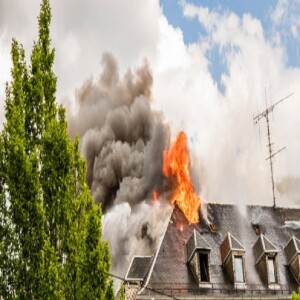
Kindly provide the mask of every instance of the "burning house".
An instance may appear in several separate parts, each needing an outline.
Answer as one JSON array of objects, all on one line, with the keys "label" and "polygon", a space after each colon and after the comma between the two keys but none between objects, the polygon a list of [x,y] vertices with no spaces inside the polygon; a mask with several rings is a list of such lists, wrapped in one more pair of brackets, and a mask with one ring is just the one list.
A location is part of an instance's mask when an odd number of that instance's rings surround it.
[{"label": "burning house", "polygon": [[190,223],[181,210],[175,207],[168,224],[167,228],[159,246],[151,257],[134,257],[127,271],[125,283],[126,299],[166,299],[170,296],[180,300],[191,295],[195,299],[201,299],[205,296],[216,298],[237,296],[254,299],[261,299],[273,297],[284,299],[290,299],[291,292],[299,287],[300,261],[300,231],[295,229],[284,226],[286,221],[299,218],[300,209],[290,209],[255,206],[249,206],[245,215],[240,212],[236,206],[209,204],[207,208],[208,212],[208,222],[202,220],[194,224]]},{"label": "burning house", "polygon": [[[300,230],[285,225],[292,220],[298,219],[300,215],[300,209],[277,208],[258,206],[249,206],[243,211],[232,205],[208,204],[205,211],[205,216],[200,216],[201,201],[194,191],[189,172],[189,159],[185,135],[181,132],[176,140],[164,154],[163,172],[172,188],[164,197],[170,198],[174,208],[161,241],[152,256],[134,256],[127,271],[125,279],[125,289],[126,299],[168,299],[169,297],[177,299],[201,299],[208,296],[213,299],[236,297],[241,297],[251,299],[268,299],[272,297],[289,300],[291,292],[299,287],[300,265]],[[155,191],[155,200],[160,192]]]},{"label": "burning house", "polygon": [[122,78],[119,73],[117,63],[111,54],[104,54],[103,59],[103,72],[97,81],[89,80],[77,91],[76,101],[78,108],[77,113],[69,119],[71,134],[80,133],[82,151],[87,160],[88,170],[87,179],[95,201],[102,204],[103,214],[103,238],[109,242],[112,262],[112,273],[121,277],[126,272],[125,281],[126,299],[168,299],[170,295],[176,298],[192,297],[193,299],[209,296],[215,298],[226,297],[234,295],[257,298],[273,295],[281,298],[289,296],[299,283],[300,231],[294,227],[285,227],[285,221],[299,220],[300,210],[252,206],[248,207],[246,212],[240,212],[236,206],[209,204],[205,209],[193,186],[190,174],[190,162],[186,135],[181,131],[174,143],[170,143],[170,131],[160,114],[151,109],[151,90],[153,79],[147,63],[135,70],[129,70]]}]

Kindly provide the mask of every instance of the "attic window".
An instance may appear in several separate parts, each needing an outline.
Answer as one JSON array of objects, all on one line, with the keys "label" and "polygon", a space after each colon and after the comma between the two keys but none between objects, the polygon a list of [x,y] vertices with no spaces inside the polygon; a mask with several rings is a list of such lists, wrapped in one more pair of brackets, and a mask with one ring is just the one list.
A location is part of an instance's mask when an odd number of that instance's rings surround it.
[{"label": "attic window", "polygon": [[134,256],[131,261],[130,265],[125,276],[125,280],[133,282],[134,281],[143,281],[147,273],[148,272],[152,257],[150,256]]},{"label": "attic window", "polygon": [[278,267],[277,256],[278,251],[274,244],[265,236],[262,233],[253,247],[256,262],[255,264],[258,271],[261,277],[265,284],[272,285],[272,289],[274,284],[279,284],[279,278],[277,270]]},{"label": "attic window", "polygon": [[243,283],[245,282],[244,278],[243,257],[241,256],[234,256],[235,275],[235,282],[238,283]]},{"label": "attic window", "polygon": [[277,283],[275,269],[275,257],[268,257],[268,271],[269,283]]},{"label": "attic window", "polygon": [[208,262],[209,260],[208,253],[199,253],[200,269],[200,282],[210,282],[209,277],[209,266]]},{"label": "attic window", "polygon": [[222,264],[230,278],[237,288],[244,288],[246,280],[245,277],[246,272],[245,269],[245,247],[230,233],[228,233],[221,245],[220,248]]},{"label": "attic window", "polygon": [[300,270],[300,240],[298,239],[294,236],[293,235],[285,247],[285,252],[289,268],[297,282],[300,286],[300,276],[299,278]]},{"label": "attic window", "polygon": [[211,288],[210,279],[210,253],[211,249],[207,242],[201,234],[194,229],[192,234],[187,243],[187,262],[190,269],[193,274],[196,281],[200,287]]}]

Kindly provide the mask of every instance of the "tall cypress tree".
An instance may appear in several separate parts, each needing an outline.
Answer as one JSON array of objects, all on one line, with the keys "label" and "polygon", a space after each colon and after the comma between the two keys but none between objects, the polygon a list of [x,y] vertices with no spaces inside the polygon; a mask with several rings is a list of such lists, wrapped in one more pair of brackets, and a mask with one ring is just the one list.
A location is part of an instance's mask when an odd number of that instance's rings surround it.
[{"label": "tall cypress tree", "polygon": [[54,49],[50,49],[50,30],[51,12],[49,0],[42,0],[39,22],[39,38],[34,44],[29,68],[25,62],[25,53],[21,45],[13,39],[12,48],[12,82],[6,87],[6,122],[0,137],[0,289],[0,295],[8,299],[114,299],[111,279],[108,275],[110,264],[108,245],[102,241],[101,227],[102,209],[94,204],[86,181],[86,165],[79,151],[79,140],[71,141],[67,132],[67,125],[64,107],[56,105],[55,96],[57,79],[52,69],[54,61]]},{"label": "tall cypress tree", "polygon": [[38,158],[35,152],[26,153],[25,124],[25,92],[27,81],[27,70],[25,62],[25,57],[23,48],[14,40],[12,44],[12,58],[13,62],[12,75],[12,82],[10,86],[7,86],[6,95],[6,122],[3,133],[3,161],[2,163],[4,171],[4,200],[7,207],[7,227],[10,228],[12,243],[7,245],[12,261],[10,266],[14,268],[9,270],[13,279],[14,291],[15,295],[20,298],[34,297],[35,290],[39,288],[36,271],[40,268],[41,251],[43,244],[43,224],[44,222],[39,189],[39,183],[36,179],[38,172]]}]

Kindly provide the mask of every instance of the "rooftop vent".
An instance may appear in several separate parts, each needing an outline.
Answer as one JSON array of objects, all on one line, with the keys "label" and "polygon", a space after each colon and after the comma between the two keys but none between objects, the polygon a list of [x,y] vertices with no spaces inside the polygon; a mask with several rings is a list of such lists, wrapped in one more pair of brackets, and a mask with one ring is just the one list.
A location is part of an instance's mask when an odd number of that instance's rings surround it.
[{"label": "rooftop vent", "polygon": [[300,284],[299,276],[300,272],[300,240],[298,239],[294,236],[292,236],[290,240],[288,242],[284,249],[289,267],[298,284]]},{"label": "rooftop vent", "polygon": [[210,230],[212,233],[216,233],[217,232],[217,228],[215,224],[214,223],[210,223],[209,226]]},{"label": "rooftop vent", "polygon": [[223,266],[227,272],[230,278],[235,285],[236,288],[240,288],[244,289],[245,287],[245,247],[230,233],[228,233],[225,238],[220,247],[221,257]]},{"label": "rooftop vent", "polygon": [[274,289],[279,283],[278,264],[277,260],[277,256],[278,250],[270,240],[265,236],[262,233],[253,247],[254,254],[256,267],[264,283],[269,285],[270,288]]},{"label": "rooftop vent", "polygon": [[258,225],[260,224],[256,224],[252,223],[252,226],[256,234],[259,235],[262,233],[261,230],[260,226]]}]

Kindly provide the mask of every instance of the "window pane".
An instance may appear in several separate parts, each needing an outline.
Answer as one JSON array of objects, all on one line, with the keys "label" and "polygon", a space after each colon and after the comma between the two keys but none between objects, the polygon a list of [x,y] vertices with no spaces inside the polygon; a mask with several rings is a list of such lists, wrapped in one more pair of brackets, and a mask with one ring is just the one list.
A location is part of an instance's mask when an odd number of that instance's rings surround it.
[{"label": "window pane", "polygon": [[208,267],[208,254],[201,253],[199,254],[200,262],[200,278],[201,282],[209,282]]},{"label": "window pane", "polygon": [[272,283],[276,283],[275,272],[274,262],[274,258],[270,257],[268,257],[268,270],[269,282]]},{"label": "window pane", "polygon": [[243,264],[243,261],[241,256],[235,256],[234,258],[235,270],[235,274],[236,282],[244,282]]}]

